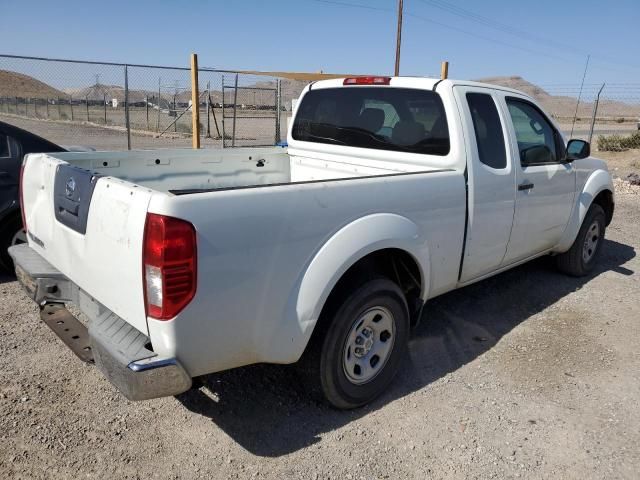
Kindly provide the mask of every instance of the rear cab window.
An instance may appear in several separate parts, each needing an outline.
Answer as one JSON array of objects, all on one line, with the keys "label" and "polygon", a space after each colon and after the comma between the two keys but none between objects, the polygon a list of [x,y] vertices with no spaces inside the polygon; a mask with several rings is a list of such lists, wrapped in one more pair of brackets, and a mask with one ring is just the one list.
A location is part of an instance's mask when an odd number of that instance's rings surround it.
[{"label": "rear cab window", "polygon": [[292,131],[293,139],[301,141],[413,153],[446,156],[450,150],[450,141],[447,121],[442,100],[437,93],[425,90],[393,87],[359,87],[321,88],[307,92],[299,106]]}]

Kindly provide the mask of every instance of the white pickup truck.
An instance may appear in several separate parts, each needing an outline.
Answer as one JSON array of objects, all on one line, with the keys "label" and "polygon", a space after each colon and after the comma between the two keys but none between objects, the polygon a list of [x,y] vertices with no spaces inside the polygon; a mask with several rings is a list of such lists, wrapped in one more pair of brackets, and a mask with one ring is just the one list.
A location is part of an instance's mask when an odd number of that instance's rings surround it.
[{"label": "white pickup truck", "polygon": [[[302,92],[288,134],[288,148],[277,147],[224,150],[184,150],[31,154],[23,162],[21,193],[28,243],[10,248],[19,281],[41,308],[42,318],[81,359],[92,361],[127,398],[137,400],[177,394],[191,387],[193,377],[259,362],[287,364],[300,361],[304,377],[337,408],[354,408],[381,394],[402,366],[410,331],[429,299],[543,255],[555,255],[560,269],[572,275],[585,275],[593,268],[614,210],[613,183],[604,162],[590,157],[589,143],[579,140],[565,141],[554,122],[527,96],[511,89],[471,82],[401,77],[359,77],[310,83]],[[88,319],[81,322],[64,307],[74,302]]]}]

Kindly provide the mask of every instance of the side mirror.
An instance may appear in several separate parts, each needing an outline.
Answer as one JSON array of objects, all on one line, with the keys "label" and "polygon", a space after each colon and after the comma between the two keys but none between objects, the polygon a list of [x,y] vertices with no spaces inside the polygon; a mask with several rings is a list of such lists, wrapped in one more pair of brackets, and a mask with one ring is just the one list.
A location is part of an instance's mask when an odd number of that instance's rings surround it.
[{"label": "side mirror", "polygon": [[566,160],[570,162],[570,161],[582,159],[590,156],[590,144],[583,140],[576,139],[572,139],[567,143],[566,154]]}]

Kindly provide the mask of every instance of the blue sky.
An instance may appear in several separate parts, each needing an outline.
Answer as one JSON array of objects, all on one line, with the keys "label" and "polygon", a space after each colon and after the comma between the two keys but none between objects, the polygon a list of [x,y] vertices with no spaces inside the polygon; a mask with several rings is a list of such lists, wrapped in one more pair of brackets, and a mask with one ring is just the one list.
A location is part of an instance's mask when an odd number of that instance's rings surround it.
[{"label": "blue sky", "polygon": [[[394,67],[396,0],[295,0],[157,1],[78,1],[0,0],[1,23],[0,34],[0,53],[152,64],[187,66],[189,52],[198,52],[201,66],[223,68],[364,73],[391,73]],[[460,0],[405,0],[405,20],[403,34],[401,73],[408,75],[438,74],[440,60],[450,60],[450,76],[457,78],[477,78],[496,75],[520,75],[538,84],[579,84],[588,52],[592,55],[586,82],[640,83],[640,0],[601,1],[587,0],[487,0],[473,2]]]}]

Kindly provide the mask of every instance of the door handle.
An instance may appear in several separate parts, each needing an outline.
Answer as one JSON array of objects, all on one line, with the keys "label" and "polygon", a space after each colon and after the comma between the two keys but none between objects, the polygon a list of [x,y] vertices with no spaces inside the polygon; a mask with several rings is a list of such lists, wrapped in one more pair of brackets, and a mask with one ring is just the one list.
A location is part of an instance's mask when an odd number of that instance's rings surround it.
[{"label": "door handle", "polygon": [[534,184],[532,183],[525,183],[518,185],[518,190],[521,191],[530,190],[534,188]]}]

